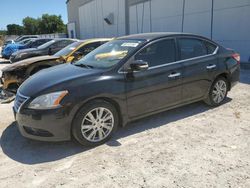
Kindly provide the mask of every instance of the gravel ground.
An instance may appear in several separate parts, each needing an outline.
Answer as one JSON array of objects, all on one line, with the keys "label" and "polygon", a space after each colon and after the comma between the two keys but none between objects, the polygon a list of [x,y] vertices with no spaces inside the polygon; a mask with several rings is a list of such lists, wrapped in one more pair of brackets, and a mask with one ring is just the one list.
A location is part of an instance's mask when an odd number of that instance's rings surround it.
[{"label": "gravel ground", "polygon": [[[33,141],[23,138],[19,133],[14,121],[11,108],[13,104],[0,104],[0,133],[1,137],[0,162],[0,177],[1,187],[49,187],[136,187],[203,187],[250,187],[250,71],[243,70],[241,77],[241,82],[231,91],[225,104],[217,108],[210,108],[201,102],[165,112],[130,124],[125,128],[118,131],[115,138],[106,144],[92,149],[84,148],[73,142],[50,143]],[[0,68],[7,65],[0,62]]]}]

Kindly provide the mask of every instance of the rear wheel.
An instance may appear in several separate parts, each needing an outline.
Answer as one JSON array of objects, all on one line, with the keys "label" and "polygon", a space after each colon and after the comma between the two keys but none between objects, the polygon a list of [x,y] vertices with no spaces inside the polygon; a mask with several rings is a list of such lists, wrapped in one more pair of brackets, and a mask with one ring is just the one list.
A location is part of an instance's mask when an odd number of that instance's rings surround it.
[{"label": "rear wheel", "polygon": [[209,93],[209,94],[206,100],[205,101],[208,105],[213,106],[218,106],[222,104],[226,98],[227,97],[228,89],[228,80],[223,77],[218,77],[214,82],[211,87]]},{"label": "rear wheel", "polygon": [[113,105],[105,101],[101,100],[97,100],[89,103],[82,107],[76,116],[72,126],[72,133],[75,139],[81,144],[87,146],[94,146],[99,145],[104,143],[111,138],[112,134],[116,131],[118,124],[118,115],[116,110]]}]

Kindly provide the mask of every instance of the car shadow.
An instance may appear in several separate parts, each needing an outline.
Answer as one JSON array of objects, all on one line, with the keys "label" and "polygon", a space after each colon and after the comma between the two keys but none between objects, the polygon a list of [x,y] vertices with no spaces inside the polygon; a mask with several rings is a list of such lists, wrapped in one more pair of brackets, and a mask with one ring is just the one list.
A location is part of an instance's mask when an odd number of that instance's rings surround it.
[{"label": "car shadow", "polygon": [[[25,164],[36,164],[54,161],[62,159],[94,148],[88,148],[84,147],[73,141],[63,142],[43,142],[31,140],[25,138],[21,136],[19,132],[15,122],[14,122],[6,128],[2,134],[0,142],[3,153],[7,155],[10,158],[18,162]],[[136,134],[142,132],[146,130],[152,129],[163,126],[169,126],[171,122],[174,122],[212,109],[213,108],[209,107],[202,102],[198,102],[193,104],[171,110],[136,121],[129,124],[124,128],[118,130],[114,137],[109,141],[106,144],[111,147],[118,147],[122,145],[119,141],[119,139]],[[228,97],[225,103],[229,103],[232,99]]]}]

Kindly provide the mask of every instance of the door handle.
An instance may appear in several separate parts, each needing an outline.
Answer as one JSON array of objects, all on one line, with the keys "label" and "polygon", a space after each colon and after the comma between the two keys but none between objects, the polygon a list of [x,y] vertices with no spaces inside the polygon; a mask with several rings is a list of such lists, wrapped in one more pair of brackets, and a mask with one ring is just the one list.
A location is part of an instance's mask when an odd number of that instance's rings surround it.
[{"label": "door handle", "polygon": [[206,67],[208,71],[209,70],[216,68],[216,65],[214,63],[213,65],[209,65]]},{"label": "door handle", "polygon": [[181,73],[171,73],[168,77],[170,78],[174,78],[182,76],[181,75]]}]

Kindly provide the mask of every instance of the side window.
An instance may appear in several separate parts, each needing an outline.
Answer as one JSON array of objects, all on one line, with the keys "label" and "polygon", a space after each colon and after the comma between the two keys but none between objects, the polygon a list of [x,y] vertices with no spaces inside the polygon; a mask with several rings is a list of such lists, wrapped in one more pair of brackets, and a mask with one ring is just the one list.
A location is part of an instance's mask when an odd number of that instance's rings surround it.
[{"label": "side window", "polygon": [[37,47],[43,44],[43,41],[42,40],[39,40],[35,41],[32,45],[32,47]]},{"label": "side window", "polygon": [[36,40],[34,43],[33,41],[30,45],[31,48],[33,48],[37,47],[37,43],[38,43]]},{"label": "side window", "polygon": [[205,42],[207,41],[204,42],[207,49],[207,54],[213,54],[215,51],[217,47],[217,46],[209,42]]},{"label": "side window", "polygon": [[175,41],[174,39],[166,39],[168,40],[163,40],[155,43],[147,47],[136,55],[135,58],[135,60],[141,60],[146,61],[149,65],[149,67],[151,67],[168,63],[174,62],[176,58]]},{"label": "side window", "polygon": [[64,40],[62,41],[58,41],[56,44],[56,48],[63,48],[67,46],[73,42],[69,40]]},{"label": "side window", "polygon": [[45,43],[47,41],[43,40],[38,40],[37,42],[37,46],[39,46]]},{"label": "side window", "polygon": [[59,48],[60,43],[58,42],[53,43],[50,47],[53,48]]},{"label": "side window", "polygon": [[85,56],[86,55],[101,45],[101,43],[99,42],[95,42],[93,43],[92,43],[85,45],[77,50],[76,52],[79,52]]},{"label": "side window", "polygon": [[188,59],[205,55],[207,55],[207,50],[202,41],[203,40],[196,39],[192,39],[182,38],[178,40],[180,52],[180,56],[181,60],[183,60]]}]

